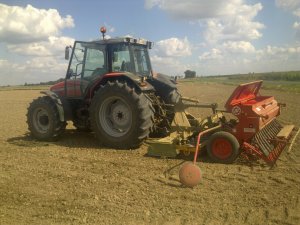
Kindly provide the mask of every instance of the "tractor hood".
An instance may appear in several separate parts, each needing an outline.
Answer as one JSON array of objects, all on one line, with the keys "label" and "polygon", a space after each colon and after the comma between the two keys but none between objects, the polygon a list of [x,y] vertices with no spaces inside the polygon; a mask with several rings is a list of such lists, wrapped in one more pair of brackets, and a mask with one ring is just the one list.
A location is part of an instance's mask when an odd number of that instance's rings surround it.
[{"label": "tractor hood", "polygon": [[65,94],[65,81],[60,81],[62,82],[57,83],[50,87],[50,91],[52,91],[59,95],[60,96],[64,96]]},{"label": "tractor hood", "polygon": [[239,85],[234,91],[230,97],[227,101],[225,105],[225,107],[227,110],[231,109],[231,107],[236,105],[256,98],[259,91],[261,87],[263,81],[259,80],[261,81],[256,81]]}]

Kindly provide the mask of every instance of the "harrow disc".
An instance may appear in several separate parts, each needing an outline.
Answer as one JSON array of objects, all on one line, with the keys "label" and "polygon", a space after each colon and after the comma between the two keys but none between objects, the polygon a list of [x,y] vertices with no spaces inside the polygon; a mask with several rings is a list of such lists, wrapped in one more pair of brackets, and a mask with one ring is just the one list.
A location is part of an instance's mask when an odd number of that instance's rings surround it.
[{"label": "harrow disc", "polygon": [[184,185],[188,187],[193,187],[199,184],[202,178],[202,173],[199,167],[194,164],[190,162],[186,163],[180,168],[179,174],[180,182]]}]

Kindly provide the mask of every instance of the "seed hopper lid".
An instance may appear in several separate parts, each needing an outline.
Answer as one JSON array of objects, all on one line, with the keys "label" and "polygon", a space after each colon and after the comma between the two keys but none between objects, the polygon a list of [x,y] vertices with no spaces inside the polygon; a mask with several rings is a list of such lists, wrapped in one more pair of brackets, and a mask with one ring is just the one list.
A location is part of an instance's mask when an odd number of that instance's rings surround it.
[{"label": "seed hopper lid", "polygon": [[227,101],[225,105],[226,110],[229,111],[230,111],[232,107],[236,105],[256,98],[261,87],[263,81],[261,80],[252,82],[249,83],[241,84],[235,89],[230,97]]}]

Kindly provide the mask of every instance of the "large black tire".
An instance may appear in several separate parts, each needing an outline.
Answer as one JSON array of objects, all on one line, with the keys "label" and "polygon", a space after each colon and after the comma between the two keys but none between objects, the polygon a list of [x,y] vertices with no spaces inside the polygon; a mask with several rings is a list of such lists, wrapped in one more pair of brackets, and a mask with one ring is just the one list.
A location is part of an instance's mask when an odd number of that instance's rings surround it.
[{"label": "large black tire", "polygon": [[57,137],[64,131],[66,126],[66,122],[61,122],[59,118],[59,114],[57,108],[55,104],[51,98],[47,96],[43,96],[36,99],[31,103],[28,109],[27,116],[27,120],[28,128],[30,132],[33,137],[39,140],[46,141],[50,141]]},{"label": "large black tire", "polygon": [[207,148],[207,153],[210,158],[213,162],[220,163],[229,164],[234,162],[240,153],[240,147],[239,143],[235,137],[230,133],[222,131],[220,131],[211,135],[208,141]]},{"label": "large black tire", "polygon": [[138,93],[125,82],[112,81],[114,82],[108,82],[98,90],[92,100],[90,108],[90,116],[92,129],[95,133],[101,144],[106,145],[104,146],[120,149],[124,149],[137,148],[142,144],[143,140],[147,138],[153,126],[154,116],[153,108],[150,102],[143,93]]}]

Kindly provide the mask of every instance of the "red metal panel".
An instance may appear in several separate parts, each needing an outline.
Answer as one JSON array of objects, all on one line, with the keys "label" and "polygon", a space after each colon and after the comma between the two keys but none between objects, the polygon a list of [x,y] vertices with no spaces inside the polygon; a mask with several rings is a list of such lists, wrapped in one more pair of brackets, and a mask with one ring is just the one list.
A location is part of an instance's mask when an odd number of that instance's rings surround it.
[{"label": "red metal panel", "polygon": [[55,93],[59,96],[64,96],[65,94],[65,82],[63,81],[58,83],[50,87],[50,91],[56,92]]},{"label": "red metal panel", "polygon": [[262,129],[280,114],[280,108],[277,102],[273,96],[261,96],[258,94],[263,81],[256,81],[249,83],[240,85],[236,88],[231,96],[226,103],[225,106],[226,109],[238,118],[238,123],[235,128],[232,132],[236,137],[241,144],[245,141],[250,141],[253,136],[260,130]]},{"label": "red metal panel", "polygon": [[251,99],[255,99],[257,95],[262,84],[262,81],[257,81],[249,83],[239,85],[234,91],[230,97],[227,101],[225,105],[225,107],[227,111],[231,111],[232,107],[240,103],[251,100]]}]

